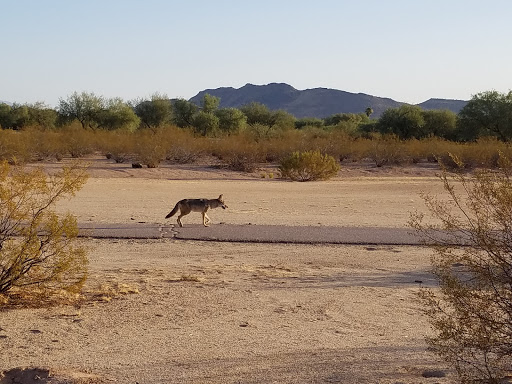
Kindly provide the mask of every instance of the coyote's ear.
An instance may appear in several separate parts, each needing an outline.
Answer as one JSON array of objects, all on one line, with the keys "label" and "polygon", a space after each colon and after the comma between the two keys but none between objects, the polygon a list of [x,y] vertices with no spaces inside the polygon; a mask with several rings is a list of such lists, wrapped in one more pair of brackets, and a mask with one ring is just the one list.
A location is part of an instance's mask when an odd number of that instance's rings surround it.
[{"label": "coyote's ear", "polygon": [[222,194],[220,195],[219,196],[218,200],[222,200],[223,195]]}]

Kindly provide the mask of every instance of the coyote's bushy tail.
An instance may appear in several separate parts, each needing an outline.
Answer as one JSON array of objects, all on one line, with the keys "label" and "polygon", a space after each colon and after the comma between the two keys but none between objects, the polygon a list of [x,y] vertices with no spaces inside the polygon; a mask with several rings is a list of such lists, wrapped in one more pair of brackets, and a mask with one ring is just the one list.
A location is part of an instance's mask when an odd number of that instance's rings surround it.
[{"label": "coyote's bushy tail", "polygon": [[179,209],[179,202],[178,202],[169,214],[167,214],[165,218],[166,218],[166,219],[171,217],[176,214]]}]

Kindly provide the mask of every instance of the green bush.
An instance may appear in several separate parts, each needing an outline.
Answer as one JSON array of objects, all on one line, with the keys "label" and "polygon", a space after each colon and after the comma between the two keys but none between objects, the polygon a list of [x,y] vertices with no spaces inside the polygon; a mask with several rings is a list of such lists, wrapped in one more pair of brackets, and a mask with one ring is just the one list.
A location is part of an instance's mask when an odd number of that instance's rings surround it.
[{"label": "green bush", "polygon": [[338,163],[334,157],[327,155],[323,155],[318,151],[308,151],[304,152],[294,152],[288,157],[280,161],[279,169],[282,178],[289,179],[296,181],[302,181],[325,180],[332,178],[336,175],[340,168]]}]

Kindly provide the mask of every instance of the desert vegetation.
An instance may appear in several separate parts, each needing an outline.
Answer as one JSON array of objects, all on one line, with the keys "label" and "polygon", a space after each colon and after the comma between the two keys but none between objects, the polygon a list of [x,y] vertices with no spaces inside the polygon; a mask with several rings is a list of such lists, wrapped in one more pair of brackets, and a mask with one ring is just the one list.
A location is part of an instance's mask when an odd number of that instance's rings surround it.
[{"label": "desert vegetation", "polygon": [[498,154],[510,155],[509,143],[512,138],[512,92],[506,94],[490,91],[475,95],[458,114],[445,110],[423,110],[417,106],[405,105],[387,110],[377,119],[371,119],[371,107],[359,114],[343,113],[322,118],[296,118],[283,110],[273,111],[258,103],[251,103],[240,108],[219,108],[220,99],[206,94],[199,106],[183,99],[169,100],[166,95],[155,94],[149,98],[125,102],[121,98],[107,99],[92,93],[75,93],[61,100],[56,110],[39,103],[31,105],[0,105],[0,159],[16,164],[47,159],[61,159],[64,155],[78,158],[98,151],[116,162],[138,162],[149,167],[158,167],[161,162],[192,163],[206,156],[216,159],[227,168],[253,173],[261,163],[277,163],[297,152],[318,151],[323,155],[329,155],[342,162],[370,159],[376,166],[397,165],[422,162],[436,162],[441,158],[448,164],[451,154],[460,159],[460,163],[450,165],[465,168],[496,167]]},{"label": "desert vegetation", "polygon": [[[432,242],[435,253],[432,259],[433,270],[439,281],[440,290],[426,289],[420,293],[420,298],[435,334],[427,339],[431,349],[454,366],[462,383],[501,383],[510,370],[511,364],[512,326],[512,261],[511,257],[512,199],[512,165],[509,159],[502,156],[497,159],[499,171],[480,170],[470,174],[443,172],[441,176],[446,191],[450,198],[447,202],[433,196],[424,196],[429,211],[438,221],[440,225],[425,225],[422,214],[414,214],[410,223]],[[458,159],[454,156],[452,161],[458,163]]]},{"label": "desert vegetation", "polygon": [[339,166],[335,158],[329,155],[323,155],[318,151],[308,151],[306,152],[294,152],[288,157],[281,160],[279,168],[282,177],[292,180],[297,181],[324,180],[328,179],[336,175],[339,170]]},{"label": "desert vegetation", "polygon": [[[321,119],[311,118],[298,119],[283,111],[272,111],[260,104],[254,103],[239,108],[219,108],[218,98],[206,95],[199,106],[184,100],[170,100],[163,94],[127,103],[120,99],[106,100],[93,94],[74,94],[61,102],[56,110],[40,105],[0,105],[0,202],[2,209],[0,219],[0,298],[24,291],[47,298],[52,292],[78,292],[87,276],[85,250],[74,242],[77,235],[76,220],[71,216],[58,217],[52,210],[55,201],[76,192],[85,182],[85,174],[77,168],[69,169],[50,177],[39,170],[29,172],[23,169],[23,163],[46,160],[59,161],[65,157],[80,158],[97,152],[116,163],[141,163],[148,167],[158,167],[161,163],[186,164],[205,160],[217,166],[243,172],[255,172],[260,165],[276,165],[281,178],[302,181],[327,179],[335,175],[344,163],[370,160],[377,167],[426,162],[439,163],[443,171],[441,178],[451,200],[447,203],[430,196],[424,196],[430,212],[441,224],[437,226],[424,224],[422,215],[413,216],[410,224],[432,240],[435,254],[432,263],[441,288],[422,289],[420,300],[434,332],[428,340],[431,349],[455,367],[461,381],[498,383],[510,368],[511,281],[510,238],[512,203],[510,179],[512,154],[509,143],[512,136],[512,93],[504,95],[493,91],[476,95],[458,115],[448,111],[425,111],[411,105],[388,110],[379,119],[371,119],[371,106],[362,114],[338,114]],[[104,301],[124,292],[137,292],[137,288],[113,283],[99,288]],[[199,284],[202,278],[185,270],[176,281]]]},{"label": "desert vegetation", "polygon": [[59,216],[54,211],[55,203],[62,198],[75,194],[85,183],[87,176],[84,169],[77,165],[65,168],[53,176],[48,176],[40,169],[29,171],[19,167],[12,168],[4,160],[0,165],[0,297],[17,289],[18,294],[28,292],[33,295],[38,292],[44,299],[59,291],[79,292],[87,276],[87,260],[85,249],[75,242],[78,232],[76,218],[70,214]]}]

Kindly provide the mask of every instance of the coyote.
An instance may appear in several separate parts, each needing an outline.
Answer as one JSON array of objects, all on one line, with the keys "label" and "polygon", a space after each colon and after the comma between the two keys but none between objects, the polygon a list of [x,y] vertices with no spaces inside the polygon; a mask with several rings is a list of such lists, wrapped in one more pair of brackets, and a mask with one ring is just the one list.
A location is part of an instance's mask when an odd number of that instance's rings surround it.
[{"label": "coyote", "polygon": [[203,217],[203,224],[205,227],[209,226],[208,223],[212,220],[207,216],[206,212],[210,209],[221,207],[224,209],[229,208],[225,204],[223,200],[223,196],[222,194],[216,199],[184,199],[179,201],[172,210],[165,218],[169,218],[176,214],[179,209],[180,213],[177,219],[177,221],[180,227],[183,227],[181,220],[182,217],[189,214],[191,212],[201,212]]}]

